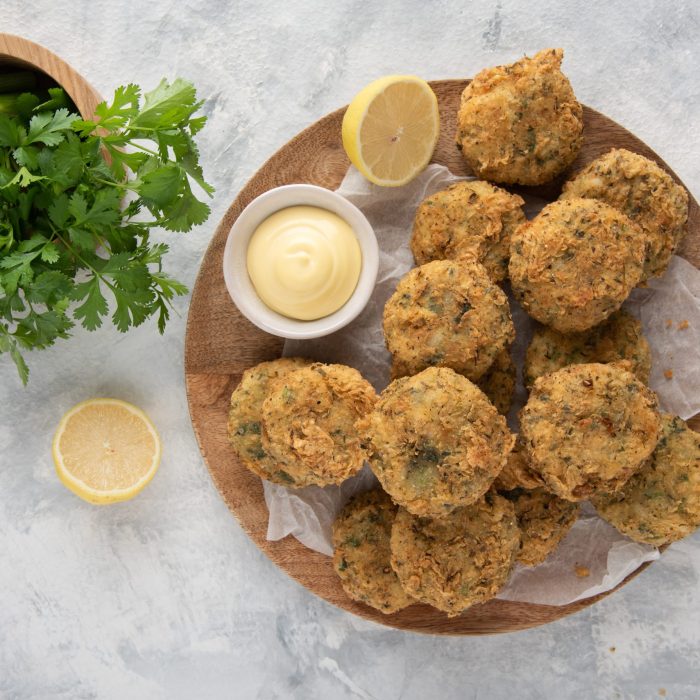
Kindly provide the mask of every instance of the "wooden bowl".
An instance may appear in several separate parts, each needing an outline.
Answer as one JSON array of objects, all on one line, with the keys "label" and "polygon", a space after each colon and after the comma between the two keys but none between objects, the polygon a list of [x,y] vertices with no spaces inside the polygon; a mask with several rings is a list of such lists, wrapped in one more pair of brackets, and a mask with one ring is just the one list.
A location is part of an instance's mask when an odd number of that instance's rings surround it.
[{"label": "wooden bowl", "polygon": [[[279,356],[284,342],[257,329],[238,312],[227,293],[222,274],[222,256],[228,231],[244,207],[254,198],[270,188],[289,183],[306,182],[337,189],[349,165],[341,143],[341,125],[344,108],[326,116],[295,137],[267,161],[242,190],[221,221],[205,255],[195,285],[188,318],[185,351],[185,372],[188,401],[194,430],[204,459],[222,497],[250,537],[272,560],[297,581],[332,604],[379,623],[418,632],[461,635],[506,632],[541,625],[583,609],[609,594],[605,594],[563,606],[548,606],[496,600],[472,607],[454,619],[428,606],[418,604],[389,616],[347,598],[332,567],[330,558],[306,548],[291,536],[276,542],[266,541],[267,513],[261,481],[238,462],[227,441],[226,426],[230,395],[247,367]],[[655,153],[624,128],[591,108],[584,108],[585,144],[572,170],[576,170],[612,147],[625,147],[652,159],[671,171]],[[469,174],[453,140],[459,98],[468,81],[448,80],[431,83],[440,104],[442,130],[433,161],[444,165],[457,175]],[[689,233],[680,254],[700,267],[700,210],[696,201],[690,196]],[[551,200],[557,196],[561,181],[526,191]],[[625,579],[623,585],[645,567]]]},{"label": "wooden bowl", "polygon": [[51,51],[31,41],[15,35],[0,33],[0,64],[9,65],[36,71],[44,74],[63,88],[76,105],[82,117],[89,118],[93,116],[95,108],[102,100],[98,92],[78,73],[68,64]]}]

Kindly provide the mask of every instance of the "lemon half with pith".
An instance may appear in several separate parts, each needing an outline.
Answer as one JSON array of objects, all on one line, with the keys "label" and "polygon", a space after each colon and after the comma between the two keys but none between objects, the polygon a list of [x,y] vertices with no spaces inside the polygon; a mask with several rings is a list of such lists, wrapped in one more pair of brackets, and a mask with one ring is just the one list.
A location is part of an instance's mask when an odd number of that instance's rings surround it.
[{"label": "lemon half with pith", "polygon": [[415,76],[405,75],[390,75],[372,82],[357,94],[350,104],[344,116],[342,126],[342,139],[344,148],[353,165],[372,183],[384,186],[400,186],[409,182],[425,169],[433,154],[439,135],[439,114],[437,98],[427,82]]}]

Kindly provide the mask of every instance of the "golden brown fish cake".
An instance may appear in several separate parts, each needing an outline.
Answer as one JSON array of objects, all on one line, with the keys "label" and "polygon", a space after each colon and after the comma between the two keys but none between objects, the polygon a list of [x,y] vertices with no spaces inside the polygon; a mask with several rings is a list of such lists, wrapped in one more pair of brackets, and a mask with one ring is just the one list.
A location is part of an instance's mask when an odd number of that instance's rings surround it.
[{"label": "golden brown fish cake", "polygon": [[497,355],[513,341],[515,334],[507,297],[501,288],[489,278],[484,267],[474,262],[439,260],[412,269],[400,281],[395,292],[385,305],[383,323],[386,345],[393,358],[394,377],[416,374],[429,366],[449,367],[471,379],[475,380],[482,376],[493,363]]},{"label": "golden brown fish cake", "polygon": [[537,379],[527,403],[521,412],[520,433],[529,467],[541,475],[550,491],[567,500],[580,501],[600,492],[618,490],[638,470],[654,449],[659,438],[660,420],[656,395],[621,365],[592,363],[569,366]]},{"label": "golden brown fish cake", "polygon": [[531,386],[537,377],[556,371],[567,365],[587,363],[607,363],[625,360],[631,364],[631,369],[641,382],[648,383],[651,366],[651,354],[649,345],[642,331],[641,323],[622,309],[610,317],[606,322],[587,331],[573,334],[564,334],[543,326],[536,329],[526,353],[524,368],[524,378],[527,386]]},{"label": "golden brown fish cake", "polygon": [[583,111],[568,80],[561,71],[563,49],[547,49],[508,65],[488,68],[479,72],[464,90],[458,115],[457,144],[470,167],[479,177],[496,182],[535,185],[550,181],[573,163],[582,145]]},{"label": "golden brown fish cake", "polygon": [[391,530],[398,508],[381,489],[359,494],[350,500],[333,524],[333,563],[344,590],[350,598],[367,604],[386,614],[394,613],[415,602],[404,590],[390,564],[391,555],[390,546]]},{"label": "golden brown fish cake", "polygon": [[502,470],[514,441],[505,420],[477,387],[464,377],[447,368],[429,368],[417,375],[394,381],[381,395],[373,411],[358,426],[365,438],[370,466],[384,488],[395,501],[416,515],[444,515],[458,507],[474,503],[487,491],[497,474]]},{"label": "golden brown fish cake", "polygon": [[458,509],[448,516],[440,518],[419,517],[412,515],[403,508],[399,509],[391,533],[391,563],[406,591],[414,598],[455,616],[474,604],[493,598],[506,582],[513,566],[520,541],[513,504],[490,490],[484,497],[472,505]]},{"label": "golden brown fish cake", "polygon": [[516,381],[516,368],[510,353],[511,349],[507,348],[496,356],[493,364],[482,377],[478,380],[477,385],[502,415],[507,415],[511,407]]},{"label": "golden brown fish cake", "polygon": [[264,450],[272,455],[292,478],[294,486],[338,484],[359,471],[366,458],[355,425],[356,421],[372,409],[376,400],[374,389],[355,369],[341,365],[316,363],[284,375],[273,383],[262,406],[262,445]]},{"label": "golden brown fish cake", "polygon": [[579,504],[564,500],[544,489],[540,488],[531,490],[520,488],[500,494],[513,503],[517,521],[521,536],[521,543],[517,555],[517,561],[526,566],[535,566],[543,562],[557,547],[576,521],[579,511]]},{"label": "golden brown fish cake", "polygon": [[650,459],[643,465],[617,493],[600,495],[591,500],[601,517],[630,538],[638,542],[659,546],[673,542],[689,535],[700,526],[700,434],[690,429],[682,419],[666,414],[662,418],[662,431],[660,440]]},{"label": "golden brown fish cake", "polygon": [[522,209],[525,200],[485,181],[467,181],[456,183],[427,197],[418,208],[413,226],[411,248],[417,265],[440,259],[460,259],[466,257],[483,264],[492,280],[498,282],[507,276],[511,234],[526,219]]},{"label": "golden brown fish cake", "polygon": [[542,477],[536,472],[529,467],[522,445],[520,440],[516,438],[516,442],[512,451],[508,456],[506,464],[495,480],[493,486],[497,491],[509,491],[520,488],[529,489],[535,489],[546,486]]},{"label": "golden brown fish cake", "polygon": [[601,200],[619,210],[640,226],[648,242],[643,279],[662,275],[668,266],[671,258],[687,231],[689,200],[687,191],[656,163],[640,155],[624,149],[613,149],[590,163],[563,186],[562,198],[589,198]]},{"label": "golden brown fish cake", "polygon": [[509,272],[514,294],[532,317],[562,333],[581,332],[601,323],[619,308],[642,277],[645,248],[644,239],[636,225],[622,213],[599,201],[590,199],[557,200],[546,206],[537,217],[518,228],[512,238]]},{"label": "golden brown fish cake", "polygon": [[273,458],[263,447],[261,422],[262,406],[272,382],[285,374],[309,365],[312,361],[301,358],[282,358],[261,363],[245,371],[238,386],[232,393],[227,426],[229,441],[244,465],[252,472],[264,479],[287,486],[294,486],[294,478],[284,470],[277,459]]}]

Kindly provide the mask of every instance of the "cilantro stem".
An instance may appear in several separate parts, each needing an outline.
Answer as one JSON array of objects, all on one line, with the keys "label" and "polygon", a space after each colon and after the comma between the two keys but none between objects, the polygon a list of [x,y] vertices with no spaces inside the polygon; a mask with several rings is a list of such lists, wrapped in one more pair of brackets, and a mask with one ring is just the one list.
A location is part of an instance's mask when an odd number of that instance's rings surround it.
[{"label": "cilantro stem", "polygon": [[133,189],[124,184],[114,181],[110,181],[102,179],[97,177],[93,177],[93,180],[98,183],[122,189],[128,189],[133,190]]},{"label": "cilantro stem", "polygon": [[160,154],[139,144],[134,141],[131,141],[130,144],[131,146],[136,148],[150,155],[160,158]]}]

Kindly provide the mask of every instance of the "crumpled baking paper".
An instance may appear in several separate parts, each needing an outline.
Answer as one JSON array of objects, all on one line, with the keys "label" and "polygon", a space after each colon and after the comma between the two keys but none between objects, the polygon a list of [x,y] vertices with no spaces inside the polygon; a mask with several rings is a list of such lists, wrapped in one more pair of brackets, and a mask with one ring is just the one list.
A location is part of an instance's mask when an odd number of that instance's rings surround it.
[{"label": "crumpled baking paper", "polygon": [[[399,279],[414,265],[408,244],[416,207],[427,196],[458,180],[444,166],[432,165],[410,184],[401,188],[382,188],[371,185],[351,166],[338,191],[361,209],[373,226],[381,249],[377,285],[368,306],[354,322],[332,335],[320,339],[285,342],[284,355],[303,355],[320,361],[347,364],[360,370],[379,392],[389,383],[390,356],[385,347],[381,323],[384,304],[393,292]],[[648,288],[635,290],[626,307],[641,320],[652,348],[653,364],[650,382],[664,409],[688,419],[700,410],[700,272],[682,258],[674,257],[664,278],[650,281]],[[517,566],[498,598],[531,603],[562,605],[612,589],[639,566],[660,556],[654,547],[633,543],[598,517],[590,504],[584,504],[581,516],[555,552],[542,564],[533,568]],[[267,540],[277,540],[291,534],[307,547],[332,556],[331,527],[338,512],[353,494],[372,488],[378,482],[366,465],[360,474],[337,486],[322,488],[313,486],[295,491],[264,481],[264,491],[269,514]],[[532,333],[532,320],[510,297],[517,338],[513,350],[519,374],[514,404],[508,417],[511,428],[517,432],[517,414],[526,399],[520,368]],[[545,201],[527,197],[525,212],[530,219],[545,205]]]}]

